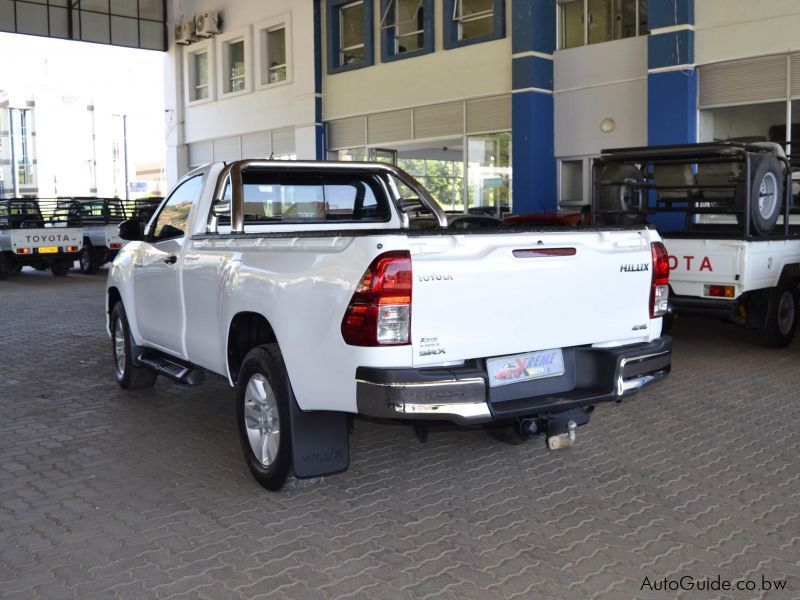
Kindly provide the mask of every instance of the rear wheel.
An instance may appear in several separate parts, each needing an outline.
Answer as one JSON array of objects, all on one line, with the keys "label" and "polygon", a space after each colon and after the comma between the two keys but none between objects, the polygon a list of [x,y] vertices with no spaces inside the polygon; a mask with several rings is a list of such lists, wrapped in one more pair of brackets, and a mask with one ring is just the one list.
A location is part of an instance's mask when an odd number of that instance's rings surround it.
[{"label": "rear wheel", "polygon": [[645,223],[647,217],[641,212],[645,206],[644,199],[644,192],[641,186],[643,179],[641,171],[632,164],[611,164],[603,166],[599,174],[600,180],[614,182],[600,186],[598,193],[600,210],[606,223],[619,226],[632,226]]},{"label": "rear wheel", "polygon": [[[783,170],[778,160],[769,154],[751,155],[750,214],[751,226],[754,233],[763,236],[769,235],[774,228],[780,215],[783,204]],[[737,186],[736,206],[739,211],[745,211],[747,207],[746,186]],[[739,213],[736,218],[740,226],[744,226],[744,213]]]},{"label": "rear wheel", "polygon": [[58,277],[62,277],[66,276],[69,272],[71,268],[72,264],[70,262],[60,261],[54,261],[50,268],[53,275]]},{"label": "rear wheel", "polygon": [[85,244],[80,253],[79,259],[80,269],[83,274],[94,274],[98,271],[99,267],[98,261],[96,259],[92,247]]},{"label": "rear wheel", "polygon": [[294,399],[282,356],[277,344],[269,344],[254,348],[245,356],[236,382],[237,422],[242,447],[249,470],[258,483],[268,490],[277,491],[282,487],[288,476],[292,464],[290,422],[290,404]]},{"label": "rear wheel", "polygon": [[797,327],[798,303],[797,284],[793,282],[782,282],[771,291],[764,321],[758,332],[760,342],[765,346],[773,348],[781,348],[789,345],[793,338]]},{"label": "rear wheel", "polygon": [[155,382],[157,376],[155,372],[145,367],[138,367],[133,364],[133,343],[127,318],[122,302],[117,302],[112,309],[110,319],[110,327],[112,338],[112,356],[114,360],[117,383],[124,389],[131,390],[151,387]]},{"label": "rear wheel", "polygon": [[7,278],[14,272],[17,270],[17,266],[15,265],[15,261],[4,254],[0,252],[0,280],[3,280]]}]

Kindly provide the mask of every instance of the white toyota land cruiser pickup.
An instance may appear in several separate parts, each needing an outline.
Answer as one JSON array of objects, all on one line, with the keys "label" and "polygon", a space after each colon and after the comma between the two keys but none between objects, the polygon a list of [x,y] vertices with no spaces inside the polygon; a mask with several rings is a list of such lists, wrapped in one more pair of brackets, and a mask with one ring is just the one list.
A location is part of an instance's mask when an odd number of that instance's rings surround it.
[{"label": "white toyota land cruiser pickup", "polygon": [[494,436],[514,443],[543,432],[551,449],[569,446],[597,403],[619,400],[669,373],[672,341],[661,334],[668,290],[667,254],[655,231],[644,227],[593,229],[521,229],[467,216],[450,220],[418,181],[394,166],[375,163],[251,161],[207,165],[186,175],[146,224],[138,218],[120,224],[121,238],[129,240],[114,261],[107,282],[107,314],[118,383],[125,389],[151,387],[158,373],[187,384],[200,384],[206,371],[224,376],[236,390],[238,428],[247,465],[259,484],[278,490],[291,470],[300,478],[343,471],[349,464],[349,417],[356,414],[418,422],[432,419],[486,427]]}]

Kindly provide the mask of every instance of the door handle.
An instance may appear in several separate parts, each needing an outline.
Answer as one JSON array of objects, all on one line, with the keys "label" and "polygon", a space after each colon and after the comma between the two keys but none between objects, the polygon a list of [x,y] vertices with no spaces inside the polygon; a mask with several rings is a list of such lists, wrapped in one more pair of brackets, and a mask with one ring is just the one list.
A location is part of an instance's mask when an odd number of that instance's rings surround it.
[{"label": "door handle", "polygon": [[163,259],[164,262],[168,264],[175,264],[177,261],[177,256],[173,255],[171,255]]}]

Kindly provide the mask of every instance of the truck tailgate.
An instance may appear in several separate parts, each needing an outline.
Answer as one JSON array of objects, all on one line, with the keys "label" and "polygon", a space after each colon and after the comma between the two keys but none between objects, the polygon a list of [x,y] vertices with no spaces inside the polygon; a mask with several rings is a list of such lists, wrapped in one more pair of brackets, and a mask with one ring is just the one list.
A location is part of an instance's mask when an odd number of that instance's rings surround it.
[{"label": "truck tailgate", "polygon": [[740,285],[743,272],[743,253],[745,242],[736,240],[710,239],[664,238],[664,243],[669,254],[670,278],[670,285],[674,293],[681,296],[703,297],[705,285],[727,285],[736,287],[735,296],[741,293]]},{"label": "truck tailgate", "polygon": [[649,297],[651,286],[652,257],[648,233],[644,231],[463,234],[437,238],[422,238],[417,245],[412,243],[413,293],[411,322],[414,365],[422,365],[597,343],[650,339]]},{"label": "truck tailgate", "polygon": [[81,228],[53,227],[25,229],[11,229],[11,251],[17,252],[20,248],[35,249],[34,253],[51,253],[64,252],[69,245],[80,249],[83,244],[83,236]]}]

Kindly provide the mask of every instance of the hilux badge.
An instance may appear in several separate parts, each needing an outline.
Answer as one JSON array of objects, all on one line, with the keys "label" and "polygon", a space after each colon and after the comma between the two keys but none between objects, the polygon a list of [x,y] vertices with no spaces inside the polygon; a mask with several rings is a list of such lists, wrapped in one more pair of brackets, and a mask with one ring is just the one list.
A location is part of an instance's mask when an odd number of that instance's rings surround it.
[{"label": "hilux badge", "polygon": [[620,265],[620,272],[634,272],[649,271],[649,263],[640,263],[638,264],[624,264]]}]

